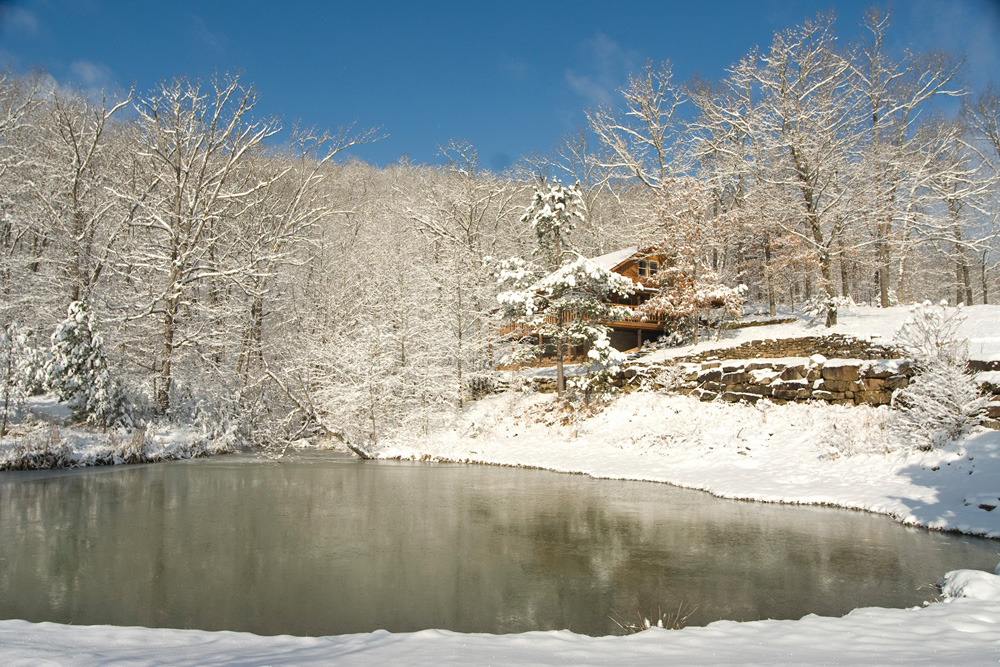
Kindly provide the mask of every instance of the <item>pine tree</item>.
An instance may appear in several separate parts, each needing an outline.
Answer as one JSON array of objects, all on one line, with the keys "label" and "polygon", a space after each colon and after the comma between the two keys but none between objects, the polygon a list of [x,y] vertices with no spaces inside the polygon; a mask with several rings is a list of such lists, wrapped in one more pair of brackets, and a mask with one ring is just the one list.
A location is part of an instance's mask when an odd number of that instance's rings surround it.
[{"label": "pine tree", "polygon": [[106,426],[125,421],[127,417],[123,392],[111,376],[105,356],[102,337],[94,331],[94,317],[84,302],[73,301],[68,308],[67,316],[56,328],[51,338],[51,352],[45,371],[48,387],[57,394],[61,401],[66,401],[78,414]]},{"label": "pine tree", "polygon": [[0,395],[0,407],[3,413],[0,422],[0,437],[6,435],[10,413],[18,410],[30,394],[34,393],[37,384],[36,375],[38,354],[27,344],[27,337],[16,321],[5,327],[0,327]]},{"label": "pine tree", "polygon": [[588,370],[609,369],[625,359],[607,344],[608,328],[599,322],[616,318],[618,309],[608,304],[610,295],[628,296],[636,290],[632,281],[576,254],[571,248],[570,234],[576,222],[584,219],[583,202],[577,184],[566,188],[557,182],[545,189],[537,189],[533,200],[522,220],[531,224],[536,234],[538,246],[534,254],[542,258],[542,263],[532,266],[517,258],[502,262],[497,274],[503,292],[498,295],[503,319],[531,330],[555,348],[557,379],[557,393],[561,396],[565,389],[564,360],[569,346],[588,348],[596,356],[589,356]]}]

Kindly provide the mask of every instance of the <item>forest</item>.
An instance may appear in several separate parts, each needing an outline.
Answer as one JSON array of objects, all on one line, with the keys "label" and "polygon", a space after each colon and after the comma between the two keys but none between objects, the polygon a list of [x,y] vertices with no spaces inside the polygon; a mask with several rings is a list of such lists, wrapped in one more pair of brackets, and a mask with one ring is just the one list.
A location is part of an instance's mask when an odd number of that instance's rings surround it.
[{"label": "forest", "polygon": [[177,78],[149,90],[98,97],[61,86],[44,74],[0,74],[0,378],[4,407],[46,387],[65,341],[85,330],[100,361],[100,396],[80,406],[103,427],[159,420],[188,423],[258,445],[323,435],[366,451],[395,430],[426,431],[492,385],[506,346],[497,336],[497,265],[510,257],[532,262],[537,242],[525,214],[546,182],[579,183],[581,216],[565,248],[585,258],[633,246],[673,258],[659,286],[677,332],[702,308],[698,293],[743,285],[744,308],[774,314],[779,309],[811,309],[835,324],[838,310],[854,302],[880,307],[928,300],[967,304],[996,302],[1000,286],[997,257],[1000,222],[1000,88],[969,89],[960,58],[946,53],[894,53],[886,45],[890,17],[873,9],[865,16],[866,38],[859,43],[841,44],[833,17],[822,16],[776,34],[771,44],[747,54],[718,80],[675,81],[669,62],[648,64],[631,76],[615,106],[588,110],[589,125],[558,140],[550,154],[527,156],[503,174],[480,167],[475,147],[457,139],[442,146],[438,166],[401,162],[378,167],[347,158],[352,147],[380,139],[382,129],[350,126],[331,132],[291,126],[254,115],[256,91],[237,75],[220,74],[206,82]]}]

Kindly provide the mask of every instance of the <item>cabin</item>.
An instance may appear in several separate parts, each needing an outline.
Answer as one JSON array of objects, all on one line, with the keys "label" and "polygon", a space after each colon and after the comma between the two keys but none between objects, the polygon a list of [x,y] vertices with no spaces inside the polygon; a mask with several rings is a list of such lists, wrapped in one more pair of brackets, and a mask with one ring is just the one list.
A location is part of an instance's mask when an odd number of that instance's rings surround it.
[{"label": "cabin", "polygon": [[[609,335],[611,346],[620,351],[627,351],[641,347],[644,343],[655,340],[663,334],[665,323],[662,317],[644,315],[638,310],[640,305],[657,293],[657,288],[651,286],[652,280],[664,265],[665,257],[646,251],[642,251],[633,247],[606,254],[589,260],[608,270],[630,278],[638,289],[629,297],[614,297],[612,303],[626,308],[631,312],[623,318],[612,321],[600,322],[610,328]],[[499,328],[500,335],[513,335],[517,337],[539,335],[516,325],[506,325]]]},{"label": "cabin", "polygon": [[654,341],[664,333],[665,322],[663,318],[643,315],[637,310],[640,305],[657,293],[657,288],[651,286],[652,280],[664,265],[666,257],[632,247],[620,250],[590,259],[602,267],[631,279],[637,286],[636,292],[628,298],[613,297],[612,304],[628,307],[633,313],[624,319],[602,322],[611,329],[609,335],[611,344],[616,350],[625,351],[640,347],[648,341]]}]

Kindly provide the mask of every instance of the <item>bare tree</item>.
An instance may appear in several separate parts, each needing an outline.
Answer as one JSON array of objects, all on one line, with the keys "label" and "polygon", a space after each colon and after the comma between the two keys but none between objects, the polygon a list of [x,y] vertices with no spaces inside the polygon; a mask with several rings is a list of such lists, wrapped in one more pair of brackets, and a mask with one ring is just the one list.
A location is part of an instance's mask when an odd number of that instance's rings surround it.
[{"label": "bare tree", "polygon": [[935,96],[958,96],[963,92],[955,81],[962,63],[943,53],[933,53],[918,57],[907,51],[898,59],[892,58],[884,41],[891,18],[876,7],[866,11],[864,24],[869,36],[851,57],[864,106],[863,111],[869,118],[866,158],[870,163],[872,183],[872,209],[880,305],[887,308],[892,302],[890,296],[891,254],[894,222],[898,222],[905,205],[901,200],[906,187],[905,182],[916,146],[914,128],[922,111]]},{"label": "bare tree", "polygon": [[62,253],[61,262],[65,268],[66,303],[86,299],[104,267],[108,249],[106,244],[103,252],[94,245],[101,241],[107,242],[115,236],[108,227],[112,224],[110,212],[119,201],[107,192],[112,185],[115,171],[105,132],[111,119],[131,102],[131,90],[124,98],[109,105],[104,97],[96,104],[80,94],[55,90],[50,95],[38,128],[39,154],[38,177],[30,182],[31,191],[40,204],[39,212],[51,230]]},{"label": "bare tree", "polygon": [[649,61],[639,75],[631,76],[627,85],[621,92],[626,103],[621,117],[611,108],[602,108],[587,114],[591,127],[607,151],[601,162],[602,166],[616,174],[635,178],[658,195],[662,194],[663,181],[677,170],[674,160],[673,148],[681,128],[677,118],[678,109],[688,100],[681,86],[674,82],[671,62],[667,61],[656,67]]},{"label": "bare tree", "polygon": [[143,141],[137,156],[143,179],[137,192],[123,193],[134,212],[131,218],[132,232],[142,238],[134,256],[122,258],[129,269],[141,272],[150,288],[149,297],[137,305],[135,318],[159,318],[161,326],[155,397],[157,408],[165,412],[169,407],[177,350],[194,342],[180,330],[182,321],[199,307],[192,294],[199,284],[243,271],[245,267],[233,265],[235,240],[231,221],[243,215],[257,193],[267,186],[267,182],[247,182],[238,178],[240,166],[260,143],[279,129],[274,122],[253,120],[251,114],[256,98],[252,89],[241,85],[237,77],[227,76],[215,79],[206,90],[198,83],[183,78],[168,82],[136,104]]}]

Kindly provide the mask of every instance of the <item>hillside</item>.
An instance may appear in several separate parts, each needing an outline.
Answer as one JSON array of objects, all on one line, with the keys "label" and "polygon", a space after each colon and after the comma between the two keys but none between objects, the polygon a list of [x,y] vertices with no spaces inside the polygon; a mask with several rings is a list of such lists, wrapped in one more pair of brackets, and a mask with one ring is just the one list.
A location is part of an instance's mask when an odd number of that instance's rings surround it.
[{"label": "hillside", "polygon": [[[895,428],[891,408],[761,401],[755,404],[708,402],[666,392],[634,391],[589,408],[578,404],[560,405],[551,394],[509,392],[474,403],[461,413],[447,429],[422,437],[399,438],[382,448],[380,457],[458,461],[529,466],[606,478],[663,482],[708,491],[721,497],[761,501],[835,505],[886,514],[906,524],[1000,538],[1000,477],[1000,432],[978,428],[946,446],[928,451],[917,450],[906,433]],[[732,347],[748,340],[822,334],[831,331],[802,319],[793,323],[726,330],[719,341],[659,350],[644,355],[635,363],[654,363],[717,347]],[[834,332],[890,342],[910,312],[906,308],[876,309],[862,307],[844,313]],[[1000,359],[1000,306],[967,307],[959,335],[968,337],[971,355],[980,359]]]}]

